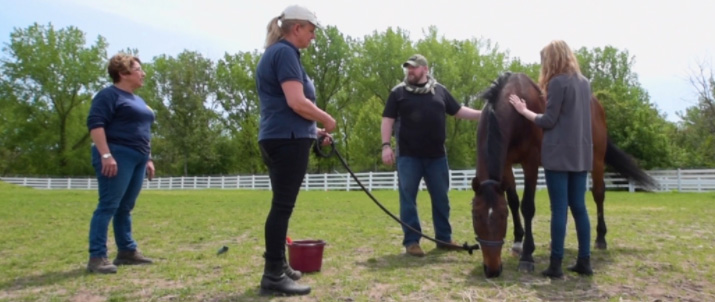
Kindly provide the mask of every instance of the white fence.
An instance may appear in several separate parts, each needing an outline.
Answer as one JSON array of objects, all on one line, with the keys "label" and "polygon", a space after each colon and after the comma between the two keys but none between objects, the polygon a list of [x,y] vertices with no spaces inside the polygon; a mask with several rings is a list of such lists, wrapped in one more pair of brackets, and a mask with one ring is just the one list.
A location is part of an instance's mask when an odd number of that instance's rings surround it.
[{"label": "white fence", "polygon": [[[228,176],[162,177],[144,181],[144,189],[174,190],[189,189],[227,189],[270,190],[270,182],[267,175],[236,175]],[[659,184],[657,190],[664,191],[698,192],[715,191],[715,170],[682,170],[669,170],[647,171]],[[95,178],[40,178],[18,177],[0,177],[0,181],[40,189],[97,189],[97,182]],[[307,174],[302,184],[303,190],[340,191],[351,191],[360,190],[358,183],[347,173],[332,173],[330,174]],[[356,174],[361,183],[369,190],[397,190],[397,172],[366,172]],[[450,170],[450,185],[452,190],[471,190],[471,181],[475,174],[476,170]],[[615,174],[606,174],[605,181],[607,189],[627,190],[633,192],[639,188],[635,185]],[[514,175],[519,188],[523,187],[523,174],[521,168],[514,168]],[[546,187],[542,168],[540,169],[536,188],[542,189]],[[420,189],[426,189],[423,182]],[[589,188],[591,182],[589,177]]]}]

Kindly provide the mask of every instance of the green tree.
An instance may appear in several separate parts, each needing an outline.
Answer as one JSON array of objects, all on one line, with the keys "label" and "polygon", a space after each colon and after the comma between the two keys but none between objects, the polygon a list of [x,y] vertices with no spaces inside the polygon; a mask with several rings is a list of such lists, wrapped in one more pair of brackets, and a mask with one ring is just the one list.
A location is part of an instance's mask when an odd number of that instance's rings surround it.
[{"label": "green tree", "polygon": [[15,159],[5,167],[5,171],[20,174],[80,175],[91,173],[88,148],[90,140],[85,121],[87,112],[92,95],[106,82],[105,60],[107,43],[103,37],[99,35],[94,45],[86,45],[85,34],[74,26],[56,30],[51,23],[46,26],[35,23],[27,28],[14,30],[10,36],[10,42],[2,51],[7,56],[0,60],[2,75],[4,101],[9,103],[4,115],[8,123],[2,127],[2,152]]},{"label": "green tree", "polygon": [[[373,96],[363,101],[356,116],[351,119],[352,129],[349,141],[351,158],[350,163],[352,169],[357,172],[372,171],[378,171],[388,169],[382,165],[382,150],[380,140],[380,127],[382,118],[381,113],[383,111],[384,105],[378,98]],[[395,169],[394,165],[390,170]]]},{"label": "green tree", "polygon": [[631,71],[635,58],[629,55],[628,51],[622,51],[610,46],[589,50],[583,47],[576,52],[582,73],[591,81],[592,90],[604,107],[606,113],[609,137],[622,149],[639,160],[640,164],[646,169],[668,167],[672,166],[670,159],[672,151],[667,132],[662,130],[669,124],[658,110],[656,106],[650,102],[648,93],[639,84],[637,74]]},{"label": "green tree", "polygon": [[678,167],[689,168],[710,168],[715,167],[715,78],[711,69],[708,69],[707,64],[701,64],[698,71],[691,75],[690,81],[697,93],[697,105],[687,108],[685,112],[680,114],[682,121],[672,137],[675,145],[680,147],[679,155],[676,159]]},{"label": "green tree", "polygon": [[221,106],[222,112],[221,120],[225,128],[221,135],[228,138],[222,145],[220,153],[225,160],[225,165],[229,167],[228,172],[257,173],[265,171],[265,167],[262,162],[257,140],[260,115],[259,108],[259,102],[254,75],[260,56],[258,52],[243,52],[235,55],[225,54],[223,59],[217,62],[215,82],[217,86],[216,95],[216,102]]},{"label": "green tree", "polygon": [[[344,87],[348,80],[348,70],[351,56],[351,40],[347,38],[333,26],[329,26],[324,30],[318,31],[316,38],[312,46],[306,49],[303,53],[302,61],[308,74],[314,81],[316,92],[316,105],[330,114],[335,118],[339,126],[344,126],[338,129],[332,134],[338,145],[342,150],[347,150],[344,138],[346,134],[345,123],[341,123],[341,113],[340,108],[347,106],[349,102],[354,101],[350,98],[339,98],[338,95]],[[315,172],[331,172],[341,165],[336,158],[311,160],[311,170]]]},{"label": "green tree", "polygon": [[152,151],[157,159],[158,166],[169,174],[193,175],[221,173],[223,168],[222,159],[217,155],[215,141],[219,139],[222,126],[215,108],[215,87],[214,76],[215,72],[213,62],[196,52],[184,51],[175,58],[164,55],[155,58],[151,68],[151,78],[147,77],[147,91],[141,92],[157,112],[157,119],[155,135],[152,141]]}]

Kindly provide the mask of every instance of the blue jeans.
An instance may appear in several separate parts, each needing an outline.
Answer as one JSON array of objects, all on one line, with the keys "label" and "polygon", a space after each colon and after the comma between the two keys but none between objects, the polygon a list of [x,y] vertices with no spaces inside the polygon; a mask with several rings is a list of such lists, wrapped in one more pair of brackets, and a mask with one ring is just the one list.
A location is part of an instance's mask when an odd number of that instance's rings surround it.
[{"label": "blue jeans", "polygon": [[90,257],[107,257],[107,240],[109,221],[113,220],[115,239],[119,251],[129,251],[136,250],[137,244],[132,237],[132,225],[131,213],[143,184],[148,159],[148,155],[129,147],[116,144],[109,144],[110,151],[117,164],[117,174],[110,178],[101,174],[102,164],[100,155],[96,147],[92,145],[92,162],[98,182],[99,201],[90,223],[89,240],[89,249]]},{"label": "blue jeans", "polygon": [[[421,179],[424,178],[431,199],[433,223],[436,235],[436,239],[447,242],[451,242],[451,227],[449,221],[450,208],[448,196],[449,182],[449,170],[446,157],[434,158],[424,158],[400,156],[397,160],[397,167],[399,183],[400,209],[400,219],[408,225],[421,232],[421,228],[417,209],[416,200]],[[407,246],[419,242],[421,236],[417,233],[402,225],[404,234],[403,245]]]},{"label": "blue jeans", "polygon": [[550,199],[551,211],[551,257],[562,259],[564,254],[564,244],[566,232],[566,227],[568,215],[567,208],[570,208],[575,221],[578,241],[578,257],[590,257],[590,225],[588,213],[585,204],[586,182],[587,172],[567,172],[561,171],[545,170],[545,176]]}]

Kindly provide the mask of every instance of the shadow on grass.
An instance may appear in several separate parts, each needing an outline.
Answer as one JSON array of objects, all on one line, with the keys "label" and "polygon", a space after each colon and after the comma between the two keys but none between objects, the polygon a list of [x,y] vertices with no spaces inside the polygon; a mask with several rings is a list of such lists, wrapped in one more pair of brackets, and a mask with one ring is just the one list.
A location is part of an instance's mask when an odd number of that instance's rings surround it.
[{"label": "shadow on grass", "polygon": [[619,258],[629,259],[634,258],[648,258],[650,254],[658,253],[656,249],[649,248],[613,247],[608,250],[592,250],[591,257],[591,262],[595,275],[591,277],[580,276],[565,269],[576,262],[578,251],[574,249],[566,249],[563,262],[564,278],[552,280],[541,275],[542,271],[548,267],[550,261],[548,252],[534,255],[535,265],[534,272],[527,273],[516,271],[519,261],[518,257],[504,255],[503,272],[500,277],[491,279],[485,278],[480,260],[465,278],[465,284],[489,290],[495,291],[495,295],[506,293],[511,286],[525,286],[535,291],[535,298],[546,301],[596,301],[607,300],[611,295],[594,285],[594,280],[599,278],[599,273],[606,273],[612,265],[618,267]]},{"label": "shadow on grass", "polygon": [[[205,301],[220,302],[234,302],[257,302],[280,301],[290,301],[290,299],[301,297],[309,297],[312,293],[306,296],[282,296],[278,295],[270,296],[262,296],[258,293],[260,292],[258,285],[254,287],[246,290],[240,294],[223,296],[219,297],[215,297]],[[339,301],[338,299],[333,301]]]},{"label": "shadow on grass", "polygon": [[426,265],[437,265],[453,263],[467,263],[472,264],[473,260],[465,260],[460,257],[455,257],[449,254],[458,253],[468,254],[466,251],[448,251],[437,249],[433,249],[428,251],[427,251],[424,257],[419,257],[411,256],[405,253],[394,254],[390,254],[378,257],[373,257],[363,261],[357,261],[356,264],[374,270],[391,270],[403,268],[411,268],[422,267]]},{"label": "shadow on grass", "polygon": [[5,290],[16,290],[29,287],[44,286],[60,282],[66,279],[76,278],[87,274],[86,269],[82,268],[77,268],[69,271],[61,271],[49,272],[42,274],[23,277],[18,278],[1,283],[0,284],[0,289]]}]

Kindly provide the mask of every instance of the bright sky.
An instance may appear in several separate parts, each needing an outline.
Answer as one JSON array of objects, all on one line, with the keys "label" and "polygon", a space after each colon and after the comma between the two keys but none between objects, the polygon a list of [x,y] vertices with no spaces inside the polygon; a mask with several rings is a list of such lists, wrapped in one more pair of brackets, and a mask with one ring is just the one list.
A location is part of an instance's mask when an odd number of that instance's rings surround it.
[{"label": "bright sky", "polygon": [[72,25],[87,33],[88,42],[93,42],[99,34],[108,39],[110,55],[127,47],[137,48],[144,61],[161,54],[175,55],[186,49],[199,52],[215,60],[227,53],[262,50],[268,20],[280,14],[287,5],[299,4],[314,10],[322,24],[335,26],[344,34],[358,39],[375,31],[384,32],[388,27],[408,29],[414,42],[423,37],[423,31],[433,24],[448,39],[487,38],[524,62],[537,63],[539,50],[552,39],[564,39],[573,49],[612,46],[636,56],[633,71],[638,74],[640,83],[649,93],[652,101],[672,121],[680,120],[674,114],[696,104],[696,89],[687,81],[703,62],[712,66],[715,53],[715,0],[652,1],[634,0],[568,0],[549,0],[533,1],[521,0],[463,1],[447,0],[436,1],[362,0],[358,1],[326,0],[166,0],[0,0],[0,43],[5,48],[12,28],[26,28],[34,22],[46,25],[50,21],[57,29]]}]

